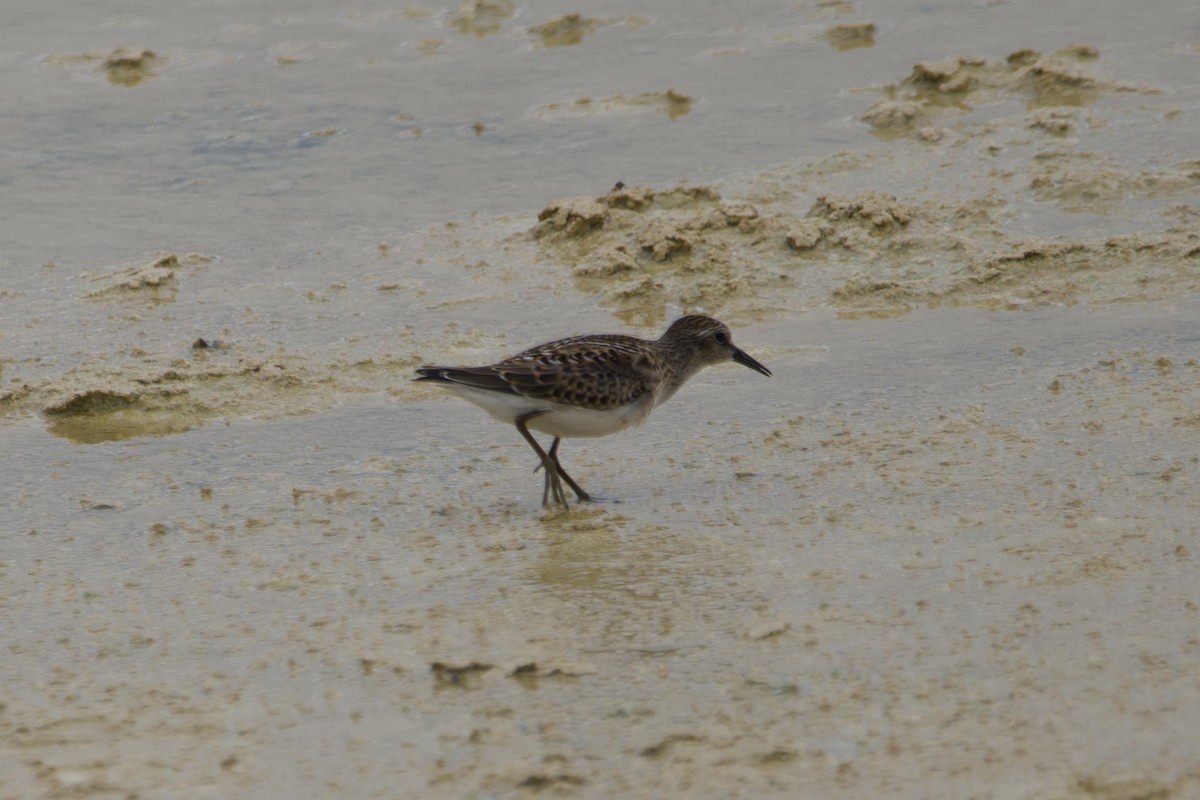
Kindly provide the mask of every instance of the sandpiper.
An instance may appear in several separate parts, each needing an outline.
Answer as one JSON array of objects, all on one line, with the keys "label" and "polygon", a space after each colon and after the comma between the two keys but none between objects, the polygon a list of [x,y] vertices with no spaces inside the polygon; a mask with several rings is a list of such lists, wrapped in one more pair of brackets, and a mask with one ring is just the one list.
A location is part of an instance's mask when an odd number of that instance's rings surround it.
[{"label": "sandpiper", "polygon": [[[534,347],[493,365],[476,367],[421,367],[417,381],[433,381],[486,410],[494,419],[513,424],[537,454],[545,473],[543,507],[553,502],[568,507],[562,481],[568,484],[580,502],[592,499],[567,473],[558,461],[557,451],[561,438],[605,436],[644,422],[653,408],[669,399],[685,382],[705,366],[732,360],[770,377],[771,371],[733,344],[728,326],[708,316],[690,315],[677,319],[657,341],[612,334],[574,336]],[[543,449],[529,429],[554,436],[549,451]]]}]

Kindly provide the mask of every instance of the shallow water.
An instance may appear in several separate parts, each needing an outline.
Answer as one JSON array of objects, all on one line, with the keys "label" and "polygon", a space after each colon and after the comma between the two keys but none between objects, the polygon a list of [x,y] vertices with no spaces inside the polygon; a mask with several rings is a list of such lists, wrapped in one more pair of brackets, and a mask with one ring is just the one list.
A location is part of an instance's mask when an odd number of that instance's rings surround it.
[{"label": "shallow water", "polygon": [[[1195,637],[1200,405],[1194,118],[1200,107],[1189,7],[1007,4],[823,3],[588,8],[579,43],[561,47],[528,29],[562,15],[548,4],[522,4],[489,35],[464,34],[452,7],[258,5],[228,11],[44,4],[9,15],[0,80],[25,105],[3,120],[0,276],[0,484],[9,490],[0,555],[1,681],[0,796],[617,796],[1190,797],[1197,793]],[[407,380],[426,361],[484,363],[559,335],[610,330],[654,336],[679,311],[715,312],[774,378],[733,365],[706,370],[632,434],[563,443],[563,464],[600,502],[561,513],[540,510],[541,478],[521,437],[464,403]],[[960,95],[904,82],[915,66],[959,54],[984,60],[945,70],[970,86]],[[862,117],[877,100],[909,97],[920,124],[872,127]],[[873,45],[839,50],[825,37],[835,25],[874,22]],[[1005,57],[1026,47],[1048,54],[1042,68],[1023,72]]]}]

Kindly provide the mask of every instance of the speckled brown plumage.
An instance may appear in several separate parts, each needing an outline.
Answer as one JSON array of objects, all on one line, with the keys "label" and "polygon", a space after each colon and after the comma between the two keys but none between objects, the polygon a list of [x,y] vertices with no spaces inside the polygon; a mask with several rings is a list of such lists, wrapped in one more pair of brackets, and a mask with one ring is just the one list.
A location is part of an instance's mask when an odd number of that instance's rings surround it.
[{"label": "speckled brown plumage", "polygon": [[598,410],[606,410],[625,405],[652,391],[661,376],[662,358],[650,347],[653,343],[627,336],[597,335],[576,337],[552,342],[523,352],[496,364],[484,367],[445,369],[446,377],[482,388],[511,392],[522,396]]},{"label": "speckled brown plumage", "polygon": [[[543,504],[552,493],[556,502],[567,505],[559,479],[566,480],[580,500],[591,499],[564,471],[556,458],[560,437],[606,435],[640,423],[654,407],[671,397],[693,374],[708,365],[732,359],[769,377],[770,371],[732,344],[728,328],[716,319],[693,314],[675,321],[659,340],[645,340],[624,335],[606,334],[570,337],[531,348],[492,365],[476,367],[424,367],[417,370],[419,381],[437,382],[488,411],[493,417],[514,424],[538,454],[546,471]],[[555,436],[548,454],[529,433],[528,427]]]}]

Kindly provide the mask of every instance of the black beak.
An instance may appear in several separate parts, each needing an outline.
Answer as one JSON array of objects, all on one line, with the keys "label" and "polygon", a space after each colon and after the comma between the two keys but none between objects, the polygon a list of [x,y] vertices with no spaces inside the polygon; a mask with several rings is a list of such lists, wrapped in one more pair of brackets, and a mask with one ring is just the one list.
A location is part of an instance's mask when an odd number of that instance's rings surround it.
[{"label": "black beak", "polygon": [[772,376],[771,371],[739,348],[735,348],[731,360],[748,367],[766,376]]}]

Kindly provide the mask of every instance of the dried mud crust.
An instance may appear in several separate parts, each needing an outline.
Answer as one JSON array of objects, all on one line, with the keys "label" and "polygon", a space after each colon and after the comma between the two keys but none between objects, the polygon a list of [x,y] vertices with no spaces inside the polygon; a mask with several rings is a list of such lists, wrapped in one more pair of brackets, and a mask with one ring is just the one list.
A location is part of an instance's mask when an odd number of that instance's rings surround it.
[{"label": "dried mud crust", "polygon": [[[1158,299],[1200,291],[1200,235],[1186,223],[1158,233],[1064,242],[1013,238],[1004,229],[1005,202],[993,195],[963,201],[905,200],[879,192],[818,196],[804,215],[769,204],[726,202],[712,186],[681,186],[661,192],[649,188],[619,186],[603,197],[560,200],[544,208],[530,234],[547,258],[569,265],[581,290],[596,293],[630,322],[649,324],[670,307],[743,317],[762,317],[811,304],[824,304],[851,311],[902,313],[917,304],[964,304],[992,307]],[[1195,178],[1183,169],[1165,183],[1194,184]]]}]

